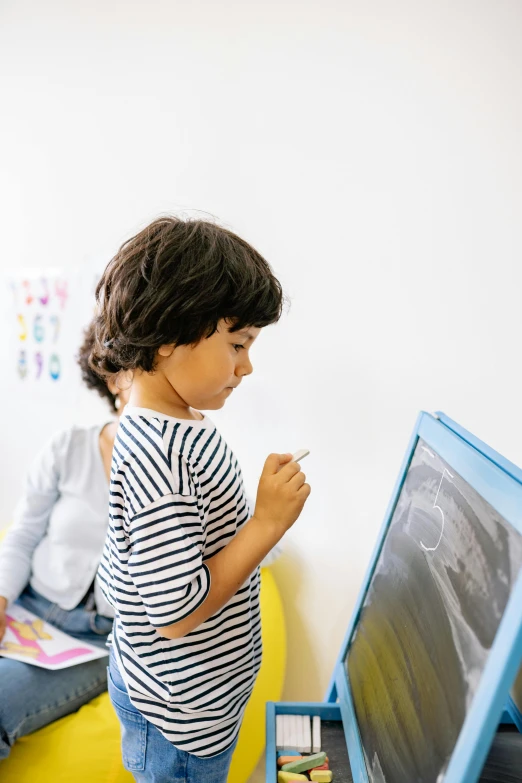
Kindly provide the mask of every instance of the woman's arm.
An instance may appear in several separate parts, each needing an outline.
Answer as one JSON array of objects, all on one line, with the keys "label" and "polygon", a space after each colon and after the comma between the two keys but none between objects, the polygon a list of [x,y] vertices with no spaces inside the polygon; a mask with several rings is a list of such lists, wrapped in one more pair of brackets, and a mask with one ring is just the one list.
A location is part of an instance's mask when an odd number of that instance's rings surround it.
[{"label": "woman's arm", "polygon": [[46,533],[52,509],[59,496],[59,480],[63,454],[68,440],[69,432],[61,432],[54,436],[37,457],[28,474],[25,492],[15,511],[15,521],[0,545],[0,609],[2,603],[1,598],[5,599],[6,604],[16,600],[24,588],[30,578],[32,558],[34,551]]}]

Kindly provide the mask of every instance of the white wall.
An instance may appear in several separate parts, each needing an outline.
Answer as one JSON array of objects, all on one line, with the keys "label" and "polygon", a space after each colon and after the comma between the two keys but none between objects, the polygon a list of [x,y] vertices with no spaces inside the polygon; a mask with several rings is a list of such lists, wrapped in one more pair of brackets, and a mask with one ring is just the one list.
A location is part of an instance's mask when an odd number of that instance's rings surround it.
[{"label": "white wall", "polygon": [[[268,1],[92,0],[88,3],[19,1],[3,2],[0,11],[0,70],[2,85],[0,208],[2,265],[59,265],[74,271],[91,259],[108,260],[118,243],[160,212],[193,207],[213,213],[258,247],[272,263],[293,301],[289,315],[261,336],[254,351],[256,374],[215,418],[240,458],[251,493],[267,452],[310,447],[305,465],[314,490],[305,512],[285,541],[286,554],[275,569],[288,613],[289,657],[286,697],[320,698],[325,689],[418,409],[442,409],[516,461],[522,462],[520,338],[522,177],[522,5],[516,0],[442,2],[335,0]],[[2,411],[1,516],[6,519],[20,490],[24,467],[37,443],[59,425],[100,415],[104,408],[85,393],[53,405],[15,395],[9,378],[0,389]]]}]

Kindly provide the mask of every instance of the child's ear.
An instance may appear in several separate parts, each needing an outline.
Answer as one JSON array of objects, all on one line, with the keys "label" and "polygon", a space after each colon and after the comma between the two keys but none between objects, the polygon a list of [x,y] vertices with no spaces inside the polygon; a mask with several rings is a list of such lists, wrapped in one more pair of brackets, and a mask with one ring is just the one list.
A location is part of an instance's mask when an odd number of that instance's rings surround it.
[{"label": "child's ear", "polygon": [[107,382],[107,386],[112,395],[116,395],[119,393],[119,389],[116,383],[111,379],[110,378]]},{"label": "child's ear", "polygon": [[169,344],[165,345],[161,345],[157,352],[159,356],[168,357],[171,355],[176,345],[172,344]]},{"label": "child's ear", "polygon": [[107,380],[107,385],[110,391],[113,395],[117,395],[123,391],[128,391],[132,385],[133,375],[132,371],[121,371]]}]

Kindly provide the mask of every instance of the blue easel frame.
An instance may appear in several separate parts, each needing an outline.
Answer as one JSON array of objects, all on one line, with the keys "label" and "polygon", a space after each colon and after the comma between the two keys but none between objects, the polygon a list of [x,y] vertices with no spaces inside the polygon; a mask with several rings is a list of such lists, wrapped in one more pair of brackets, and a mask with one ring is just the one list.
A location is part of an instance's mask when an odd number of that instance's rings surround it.
[{"label": "blue easel frame", "polygon": [[[442,423],[470,444],[517,481],[522,484],[522,470],[497,452],[485,444],[457,423],[441,412],[437,412],[435,415]],[[520,732],[522,732],[522,713],[509,695],[506,702],[506,708],[501,720],[502,723],[514,723]]]},{"label": "blue easel frame", "polygon": [[[334,704],[338,699],[354,783],[369,783],[348,677],[344,662],[360,615],[409,466],[419,438],[432,448],[516,530],[522,535],[522,471],[443,414],[420,413],[405,456],[345,637],[325,699],[327,703]],[[522,570],[516,581],[495,638],[478,688],[462,728],[444,778],[444,783],[473,783],[478,779],[494,735],[502,716],[506,703],[516,724],[520,714],[509,698],[509,692],[522,660]]]}]

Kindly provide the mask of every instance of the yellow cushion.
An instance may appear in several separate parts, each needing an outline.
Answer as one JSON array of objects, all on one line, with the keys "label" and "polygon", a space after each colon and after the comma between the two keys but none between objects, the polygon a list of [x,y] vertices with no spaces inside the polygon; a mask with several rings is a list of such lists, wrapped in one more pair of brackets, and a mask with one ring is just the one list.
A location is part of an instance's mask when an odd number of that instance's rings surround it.
[{"label": "yellow cushion", "polygon": [[74,783],[133,783],[134,777],[122,767],[119,724],[109,699],[108,694],[104,693],[79,709],[78,711],[18,740],[15,744],[8,759],[0,763],[0,778],[3,783]]},{"label": "yellow cushion", "polygon": [[[80,710],[20,739],[13,748],[9,758],[0,763],[0,780],[4,783],[96,783],[132,783],[134,777],[123,769],[121,760],[119,724],[106,692],[83,706]],[[246,783],[257,763],[264,748],[265,730],[265,701],[280,699],[283,684],[286,654],[286,640],[282,606],[276,583],[270,570],[265,568],[261,572],[261,598],[262,634],[264,650],[263,663],[250,701],[248,705],[227,783]]]}]

